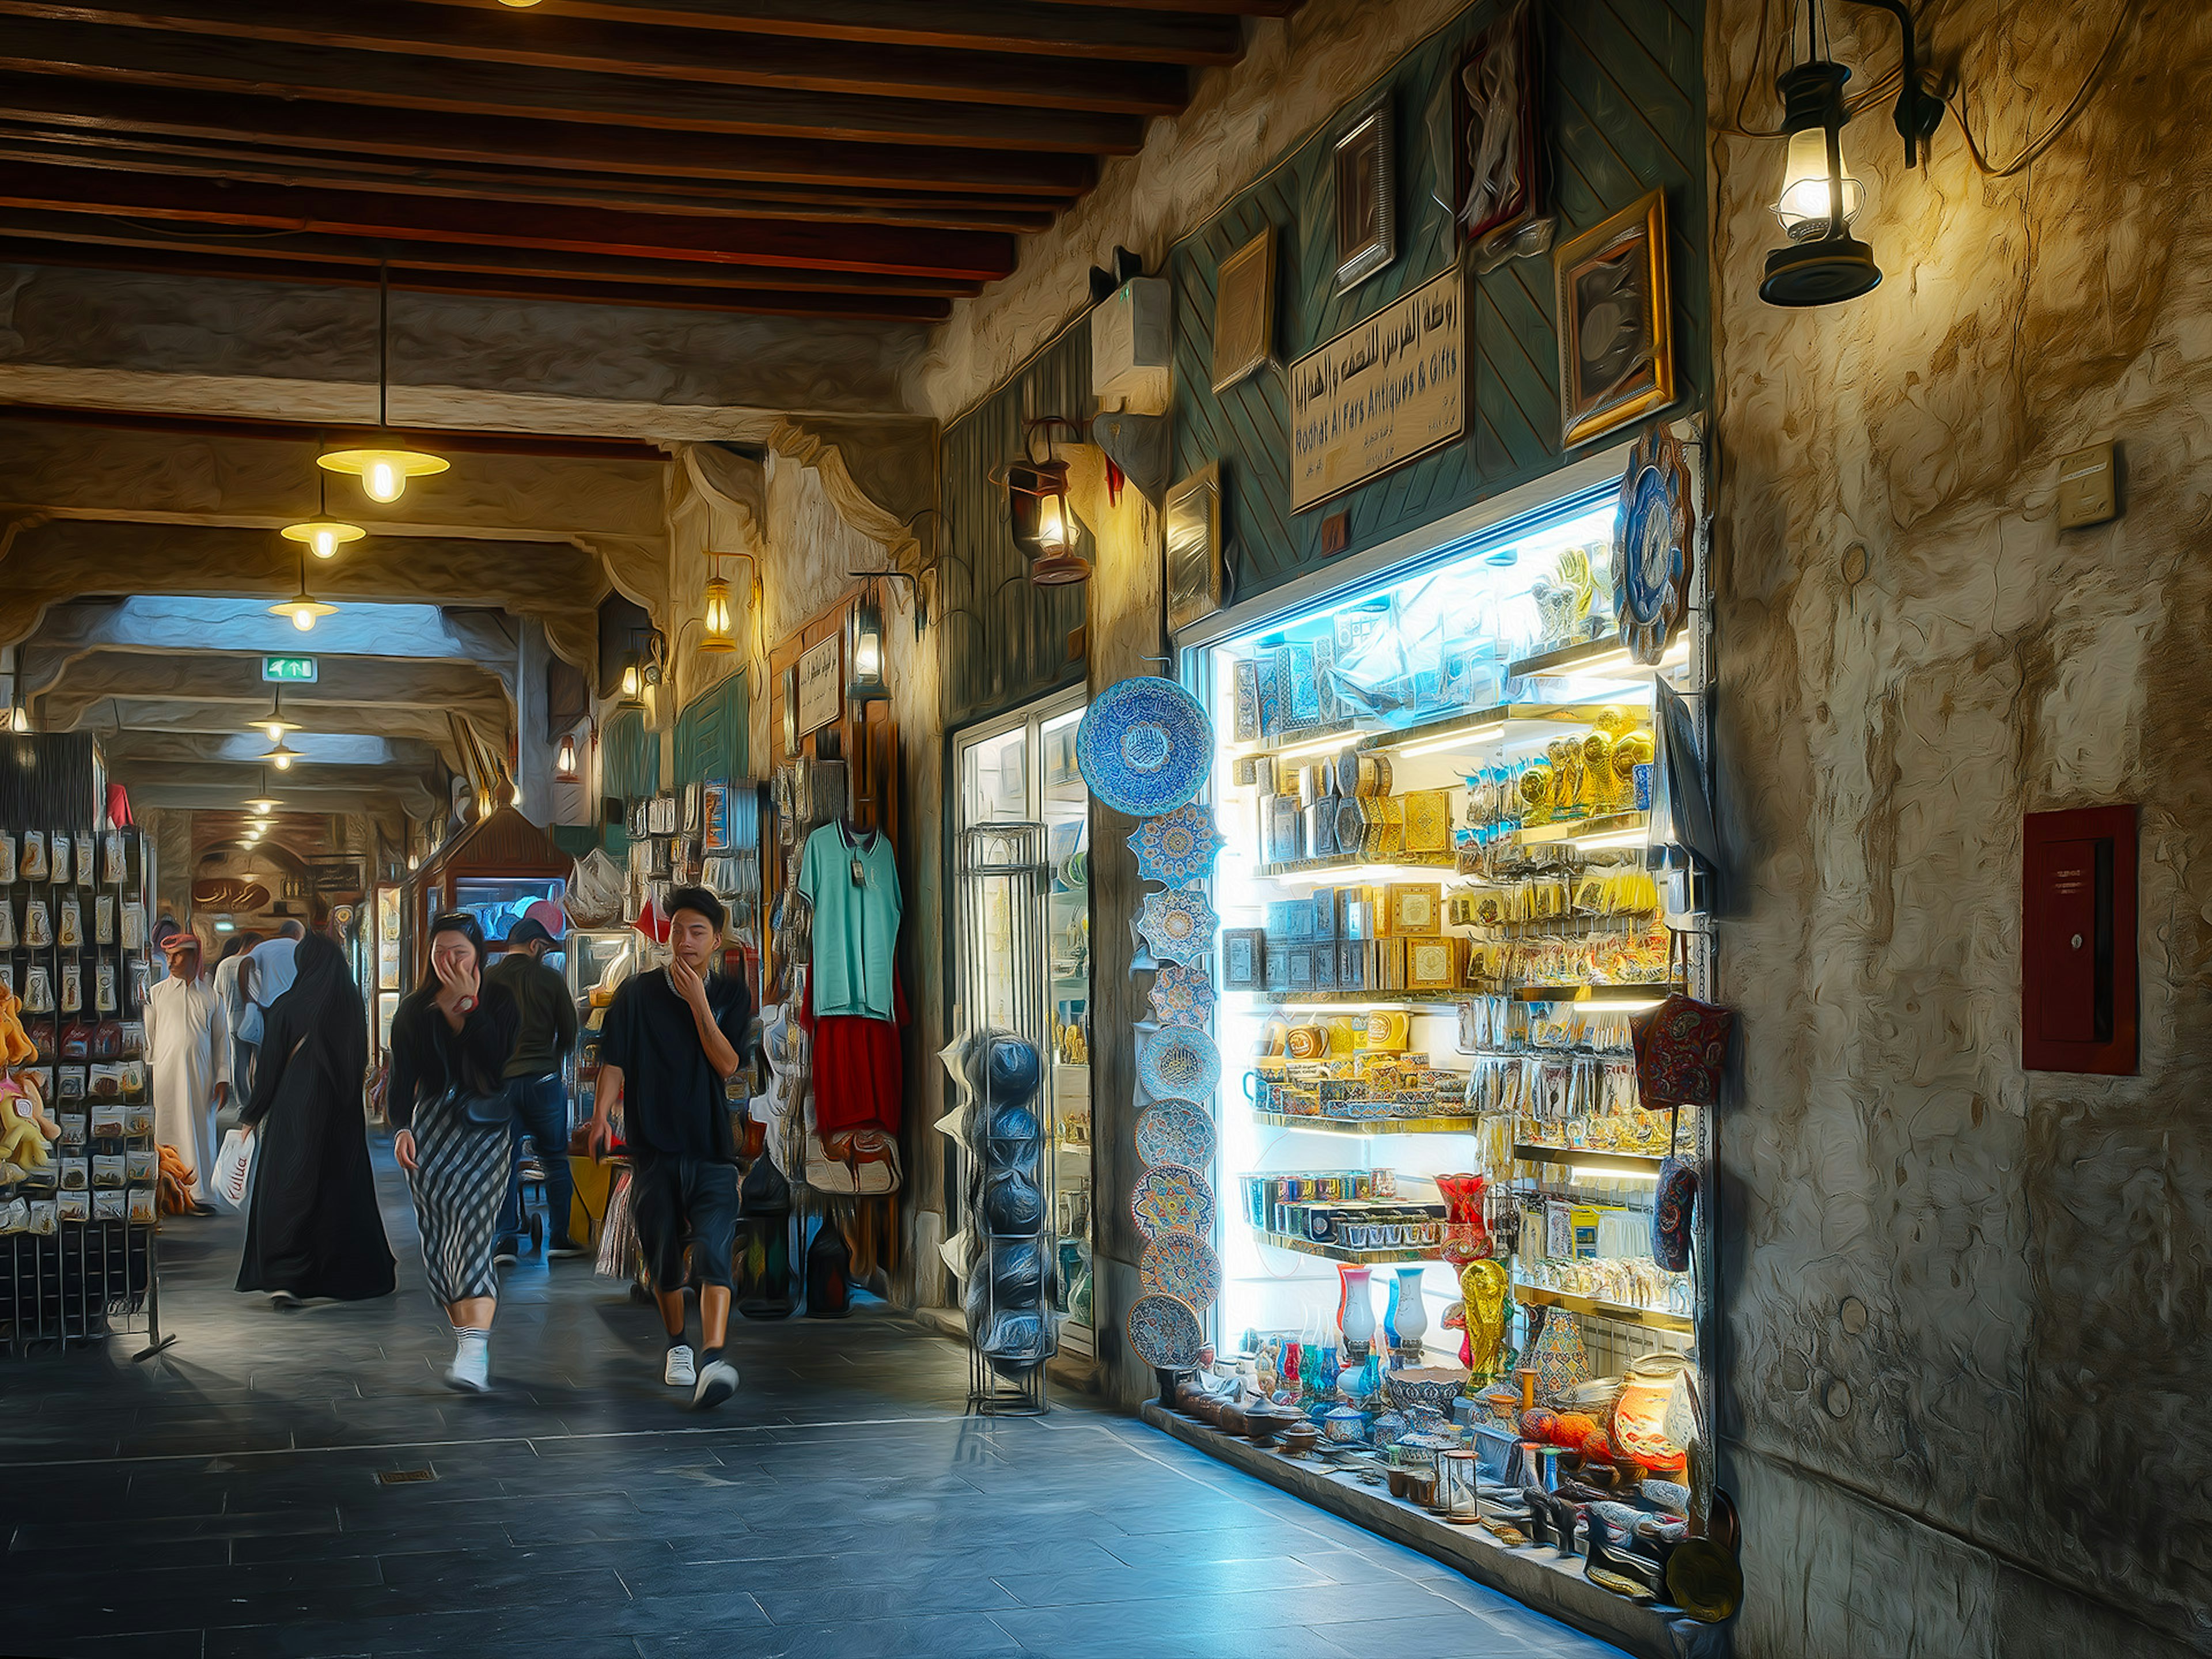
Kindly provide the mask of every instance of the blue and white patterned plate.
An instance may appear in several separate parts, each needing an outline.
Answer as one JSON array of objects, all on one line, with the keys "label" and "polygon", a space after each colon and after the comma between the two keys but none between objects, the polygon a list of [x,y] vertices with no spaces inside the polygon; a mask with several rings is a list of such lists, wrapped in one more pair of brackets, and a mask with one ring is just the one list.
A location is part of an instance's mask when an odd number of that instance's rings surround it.
[{"label": "blue and white patterned plate", "polygon": [[1203,1032],[1186,1026],[1161,1026],[1145,1035],[1139,1044],[1139,1078],[1148,1097],[1155,1099],[1178,1098],[1204,1102],[1212,1098],[1218,1085],[1220,1070],[1219,1054],[1211,1038]]},{"label": "blue and white patterned plate", "polygon": [[1146,894],[1136,927],[1157,959],[1164,962],[1195,964],[1210,957],[1219,920],[1203,892],[1169,890]]},{"label": "blue and white patterned plate", "polygon": [[1212,870],[1215,859],[1225,842],[1215,825],[1210,807],[1191,801],[1163,816],[1144,821],[1127,842],[1138,858],[1139,877],[1174,889],[1189,888],[1203,881]]},{"label": "blue and white patterned plate", "polygon": [[1182,964],[1170,963],[1160,965],[1148,994],[1156,1018],[1163,1024],[1191,1026],[1203,1029],[1209,1025],[1216,1006],[1216,994],[1207,967],[1202,963]]},{"label": "blue and white patterned plate", "polygon": [[1164,814],[1193,799],[1203,787],[1212,760],[1214,740],[1210,722],[1198,700],[1173,680],[1147,675],[1121,680],[1103,691],[1085,714],[1077,732],[1077,758],[1082,775],[1094,794],[1118,811],[1139,818]]},{"label": "blue and white patterned plate", "polygon": [[1132,1350],[1146,1364],[1160,1370],[1181,1370],[1196,1368],[1205,1343],[1205,1328],[1197,1311],[1187,1303],[1172,1295],[1156,1293],[1142,1296],[1133,1304],[1125,1323]]},{"label": "blue and white patterned plate", "polygon": [[1135,1142],[1141,1160],[1147,1165],[1180,1165],[1200,1170],[1211,1168],[1216,1141],[1213,1121],[1203,1108],[1188,1100],[1170,1099],[1154,1102],[1140,1113],[1135,1129]]}]

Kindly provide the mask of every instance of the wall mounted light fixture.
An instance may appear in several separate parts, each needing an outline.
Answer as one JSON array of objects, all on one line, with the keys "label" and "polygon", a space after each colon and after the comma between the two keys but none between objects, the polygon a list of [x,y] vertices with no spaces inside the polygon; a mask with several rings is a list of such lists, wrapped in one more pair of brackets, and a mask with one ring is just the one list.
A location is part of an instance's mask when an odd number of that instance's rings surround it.
[{"label": "wall mounted light fixture", "polygon": [[884,678],[884,638],[882,607],[870,588],[856,599],[849,615],[847,659],[850,669],[845,694],[848,702],[860,703],[888,698],[889,691]]},{"label": "wall mounted light fixture", "polygon": [[1022,457],[1006,465],[994,477],[1007,491],[1011,538],[1030,564],[1030,581],[1037,586],[1064,585],[1087,580],[1091,571],[1090,562],[1075,550],[1082,527],[1068,502],[1069,465],[1052,456],[1048,436],[1042,459],[1035,454],[1037,434],[1056,427],[1067,428],[1079,442],[1087,441],[1087,431],[1080,423],[1064,416],[1044,416],[1024,423]]}]

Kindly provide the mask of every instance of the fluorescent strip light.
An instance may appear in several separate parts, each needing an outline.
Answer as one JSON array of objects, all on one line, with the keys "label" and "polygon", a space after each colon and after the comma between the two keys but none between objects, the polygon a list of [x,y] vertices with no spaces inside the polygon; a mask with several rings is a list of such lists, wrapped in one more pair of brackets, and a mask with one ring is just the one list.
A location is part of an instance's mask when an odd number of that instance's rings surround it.
[{"label": "fluorescent strip light", "polygon": [[1644,846],[1648,842],[1649,834],[1648,830],[1639,829],[1612,831],[1586,837],[1572,836],[1565,838],[1569,843],[1585,850],[1600,850]]},{"label": "fluorescent strip light", "polygon": [[1402,758],[1411,758],[1458,749],[1468,744],[1502,738],[1507,729],[1503,721],[1474,728],[1451,737],[1403,748],[1394,751]]}]

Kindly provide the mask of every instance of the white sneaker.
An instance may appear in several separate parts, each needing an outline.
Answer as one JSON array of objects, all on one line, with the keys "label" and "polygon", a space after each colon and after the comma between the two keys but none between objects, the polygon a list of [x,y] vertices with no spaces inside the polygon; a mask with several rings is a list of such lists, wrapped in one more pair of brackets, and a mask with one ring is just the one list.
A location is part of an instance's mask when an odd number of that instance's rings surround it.
[{"label": "white sneaker", "polygon": [[693,1401],[695,1409],[711,1409],[722,1404],[734,1395],[740,1379],[737,1369],[726,1360],[717,1360],[709,1364],[699,1376]]},{"label": "white sneaker", "polygon": [[489,1340],[479,1334],[459,1337],[454,1358],[443,1375],[447,1386],[458,1391],[481,1394],[489,1392]]},{"label": "white sneaker", "polygon": [[664,1369],[664,1382],[671,1386],[692,1387],[696,1380],[693,1350],[687,1345],[678,1344],[667,1351]]}]

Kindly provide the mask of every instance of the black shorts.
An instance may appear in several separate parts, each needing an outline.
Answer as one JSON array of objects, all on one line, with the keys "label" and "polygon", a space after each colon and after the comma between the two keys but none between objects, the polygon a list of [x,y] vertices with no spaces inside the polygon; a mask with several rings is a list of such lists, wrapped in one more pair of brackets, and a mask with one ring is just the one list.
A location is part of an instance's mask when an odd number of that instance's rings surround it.
[{"label": "black shorts", "polygon": [[683,1255],[687,1240],[695,1246],[695,1266],[702,1282],[727,1288],[732,1285],[732,1261],[738,1208],[737,1165],[685,1154],[651,1153],[633,1145],[629,1200],[641,1248],[655,1289],[663,1292],[679,1289],[686,1280]]}]

